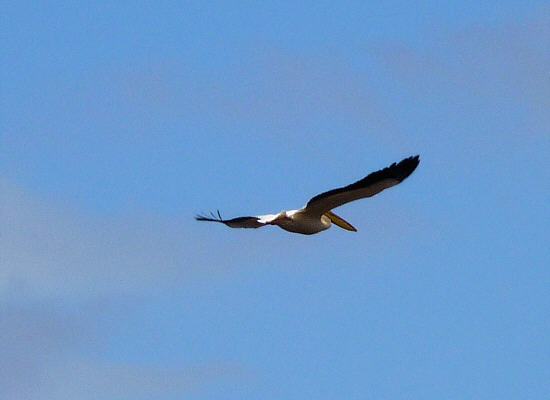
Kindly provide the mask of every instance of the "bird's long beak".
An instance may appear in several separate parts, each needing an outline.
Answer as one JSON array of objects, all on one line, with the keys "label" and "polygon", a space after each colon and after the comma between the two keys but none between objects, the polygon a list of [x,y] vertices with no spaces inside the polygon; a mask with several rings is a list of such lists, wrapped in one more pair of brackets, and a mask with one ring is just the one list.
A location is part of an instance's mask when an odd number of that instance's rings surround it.
[{"label": "bird's long beak", "polygon": [[331,221],[333,223],[343,229],[350,231],[357,232],[357,229],[354,227],[349,223],[343,219],[332,212],[328,210],[324,215],[328,217]]}]

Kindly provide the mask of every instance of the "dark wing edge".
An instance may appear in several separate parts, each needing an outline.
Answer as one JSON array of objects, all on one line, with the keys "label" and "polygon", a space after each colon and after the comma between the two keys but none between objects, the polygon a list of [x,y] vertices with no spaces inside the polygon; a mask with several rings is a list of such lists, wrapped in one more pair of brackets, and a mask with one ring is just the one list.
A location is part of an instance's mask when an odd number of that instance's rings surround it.
[{"label": "dark wing edge", "polygon": [[388,167],[372,173],[360,180],[344,187],[333,189],[315,196],[308,201],[306,208],[311,206],[318,201],[337,194],[366,188],[385,180],[393,180],[397,181],[396,184],[400,183],[413,173],[419,164],[420,160],[418,154],[404,159],[398,163],[395,162]]},{"label": "dark wing edge", "polygon": [[260,222],[259,223],[259,218],[254,216],[247,216],[239,217],[231,219],[223,219],[218,209],[216,214],[211,212],[210,216],[201,214],[195,215],[195,220],[200,221],[215,222],[222,223],[229,227],[234,228],[258,228],[266,225]]}]

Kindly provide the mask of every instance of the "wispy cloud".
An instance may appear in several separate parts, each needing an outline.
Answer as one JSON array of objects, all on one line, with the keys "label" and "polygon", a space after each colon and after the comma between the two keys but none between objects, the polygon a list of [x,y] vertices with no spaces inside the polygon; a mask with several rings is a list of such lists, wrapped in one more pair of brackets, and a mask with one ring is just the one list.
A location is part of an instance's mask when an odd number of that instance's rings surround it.
[{"label": "wispy cloud", "polygon": [[94,320],[98,317],[98,313],[69,312],[52,303],[35,303],[23,305],[3,302],[0,306],[0,355],[0,397],[23,400],[68,398],[81,400],[102,398],[133,399],[171,398],[197,392],[205,388],[248,379],[248,373],[238,364],[221,362],[198,365],[183,364],[159,367],[154,365],[116,362],[92,354],[98,353],[101,334],[94,329]]},{"label": "wispy cloud", "polygon": [[[159,217],[134,216],[102,217],[87,216],[70,207],[39,200],[7,180],[0,180],[1,199],[0,204],[2,231],[0,246],[2,257],[2,267],[0,271],[0,295],[9,298],[71,298],[82,299],[115,294],[120,295],[156,292],[182,286],[195,279],[220,273],[230,265],[230,261],[208,247],[212,242],[204,230],[188,231],[190,223],[194,227],[192,215],[175,218],[170,222]],[[233,256],[232,261],[238,261],[241,253],[238,243],[216,242],[217,249]]]},{"label": "wispy cloud", "polygon": [[140,296],[168,291],[172,288],[185,286],[191,281],[218,273],[224,269],[224,257],[219,257],[200,245],[200,233],[191,239],[183,230],[154,218],[112,218],[87,217],[76,211],[34,197],[3,179],[0,185],[1,198],[0,205],[1,224],[0,249],[0,398],[15,398],[23,400],[70,398],[74,399],[119,398],[137,399],[172,398],[245,379],[247,374],[244,368],[230,361],[211,361],[197,365],[181,359],[162,366],[146,363],[126,362],[109,358],[103,351],[104,342],[110,334],[101,329],[100,319],[122,303],[140,304]]},{"label": "wispy cloud", "polygon": [[484,114],[477,131],[483,130],[483,123],[488,120],[499,119],[510,120],[508,135],[547,135],[550,131],[550,120],[546,111],[550,106],[550,51],[550,8],[541,8],[539,13],[527,19],[491,26],[475,26],[452,33],[447,32],[427,39],[423,44],[414,47],[403,42],[378,47],[377,54],[394,75],[415,98],[437,100],[440,106],[452,107],[459,116],[464,112],[472,113],[477,111]]}]

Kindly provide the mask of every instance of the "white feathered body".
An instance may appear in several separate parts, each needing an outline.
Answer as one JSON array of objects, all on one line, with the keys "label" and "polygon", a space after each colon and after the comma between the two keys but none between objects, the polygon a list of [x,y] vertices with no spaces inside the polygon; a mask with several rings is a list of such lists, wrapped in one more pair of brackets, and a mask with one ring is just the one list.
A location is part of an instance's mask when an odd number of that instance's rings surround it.
[{"label": "white feathered body", "polygon": [[273,224],[278,226],[284,230],[291,232],[308,235],[315,234],[330,228],[331,226],[331,220],[324,215],[318,216],[312,215],[307,213],[302,210],[293,210],[284,212],[284,218],[278,217]]}]

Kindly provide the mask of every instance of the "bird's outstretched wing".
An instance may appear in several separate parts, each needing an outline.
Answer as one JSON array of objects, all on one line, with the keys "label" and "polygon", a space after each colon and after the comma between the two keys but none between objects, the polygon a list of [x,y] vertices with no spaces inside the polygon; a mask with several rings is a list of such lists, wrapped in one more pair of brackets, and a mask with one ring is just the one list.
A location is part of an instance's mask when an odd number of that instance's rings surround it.
[{"label": "bird's outstretched wing", "polygon": [[318,195],[309,200],[304,210],[305,213],[319,215],[352,201],[373,196],[386,189],[398,184],[407,178],[416,168],[420,161],[418,155],[406,158],[398,163],[394,163],[388,167],[372,173],[360,180],[352,184],[325,192]]},{"label": "bird's outstretched wing", "polygon": [[257,228],[262,227],[267,224],[263,222],[260,222],[260,217],[250,216],[239,217],[231,219],[223,219],[220,214],[219,209],[216,214],[210,212],[210,216],[198,215],[194,218],[198,221],[202,221],[215,222],[222,223],[229,227],[234,228]]}]

